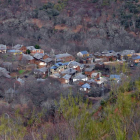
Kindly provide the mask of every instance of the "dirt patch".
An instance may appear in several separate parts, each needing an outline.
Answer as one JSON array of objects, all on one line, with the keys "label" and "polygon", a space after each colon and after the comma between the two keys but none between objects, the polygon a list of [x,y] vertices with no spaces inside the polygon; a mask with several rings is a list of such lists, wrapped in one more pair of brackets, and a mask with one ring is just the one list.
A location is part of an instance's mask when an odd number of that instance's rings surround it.
[{"label": "dirt patch", "polygon": [[64,25],[57,25],[53,28],[55,28],[55,30],[64,30],[68,29],[68,27]]},{"label": "dirt patch", "polygon": [[77,28],[72,31],[76,33],[79,32],[81,31],[79,30],[81,30],[83,26],[81,25],[79,25],[76,27]]}]

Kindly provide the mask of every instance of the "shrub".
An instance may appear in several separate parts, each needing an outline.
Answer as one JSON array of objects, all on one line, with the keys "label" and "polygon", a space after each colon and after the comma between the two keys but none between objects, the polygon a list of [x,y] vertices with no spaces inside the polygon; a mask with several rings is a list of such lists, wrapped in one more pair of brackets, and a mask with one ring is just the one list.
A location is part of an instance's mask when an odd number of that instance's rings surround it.
[{"label": "shrub", "polygon": [[26,54],[30,54],[32,52],[30,50],[26,50]]},{"label": "shrub", "polygon": [[43,9],[46,9],[51,8],[51,10],[54,6],[54,4],[50,2],[47,3],[47,4],[43,6]]},{"label": "shrub", "polygon": [[102,105],[100,106],[104,106],[106,103],[106,101],[105,100],[101,100],[100,104]]},{"label": "shrub", "polygon": [[37,49],[38,49],[42,48],[38,45],[35,45],[36,50]]},{"label": "shrub", "polygon": [[59,14],[59,12],[55,9],[48,9],[47,11],[48,15],[52,17],[53,16],[58,16]]}]

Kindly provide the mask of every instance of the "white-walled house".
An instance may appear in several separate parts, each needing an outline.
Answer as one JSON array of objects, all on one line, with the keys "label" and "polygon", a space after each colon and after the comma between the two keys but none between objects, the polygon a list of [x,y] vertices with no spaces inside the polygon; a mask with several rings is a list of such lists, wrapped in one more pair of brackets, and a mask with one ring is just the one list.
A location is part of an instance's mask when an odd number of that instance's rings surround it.
[{"label": "white-walled house", "polygon": [[88,57],[89,55],[90,54],[86,51],[80,51],[82,52],[78,52],[77,55],[79,57]]},{"label": "white-walled house", "polygon": [[88,77],[80,73],[78,74],[73,78],[73,82],[80,81],[78,80],[87,81],[88,79]]},{"label": "white-walled house", "polygon": [[0,53],[6,53],[7,49],[6,45],[0,44]]},{"label": "white-walled house", "polygon": [[91,87],[88,83],[85,83],[85,84],[81,86],[80,90],[83,91],[89,91]]}]

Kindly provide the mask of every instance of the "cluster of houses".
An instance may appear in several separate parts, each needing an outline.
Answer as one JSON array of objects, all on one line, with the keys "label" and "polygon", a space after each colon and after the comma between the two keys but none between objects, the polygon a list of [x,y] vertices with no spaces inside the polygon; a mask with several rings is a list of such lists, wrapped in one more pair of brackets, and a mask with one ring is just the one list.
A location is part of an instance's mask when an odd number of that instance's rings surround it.
[{"label": "cluster of houses", "polygon": [[[46,53],[45,53],[43,49],[32,46],[15,45],[14,47],[8,47],[5,45],[0,44],[0,53],[3,54],[15,56],[19,59],[15,60],[19,62],[16,66],[15,72],[16,71],[23,70],[30,71],[32,70],[37,80],[38,81],[42,81],[48,77],[50,77],[55,78],[55,79],[60,81],[62,85],[73,86],[73,85],[77,85],[81,91],[88,92],[89,92],[91,88],[95,86],[102,87],[109,84],[112,80],[117,82],[118,83],[120,82],[123,74],[109,74],[107,71],[110,65],[114,65],[117,63],[116,62],[121,65],[125,62],[129,62],[130,66],[132,66],[137,65],[140,61],[140,54],[135,52],[134,50],[124,50],[120,52],[116,52],[112,50],[108,51],[106,50],[102,52],[98,52],[90,54],[88,51],[83,51],[79,52],[74,56],[68,53],[56,54],[50,55],[50,52]],[[10,66],[10,62],[2,62],[0,61],[0,76],[2,75],[8,78],[12,78],[12,72],[7,71]],[[16,77],[19,82],[23,85],[23,83],[22,76],[18,75],[18,78]],[[6,64],[9,65],[8,67],[5,67]],[[2,59],[0,56],[0,60],[3,60]]]}]

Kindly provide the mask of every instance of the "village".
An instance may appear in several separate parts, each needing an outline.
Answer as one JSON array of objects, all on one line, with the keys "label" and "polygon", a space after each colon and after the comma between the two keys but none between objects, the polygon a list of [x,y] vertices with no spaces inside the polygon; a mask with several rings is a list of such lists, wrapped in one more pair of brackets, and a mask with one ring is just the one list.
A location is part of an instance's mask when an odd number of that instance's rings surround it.
[{"label": "village", "polygon": [[140,60],[140,54],[135,52],[134,50],[124,50],[120,52],[116,52],[112,50],[107,50],[100,52],[89,53],[88,51],[80,51],[74,56],[68,53],[56,54],[53,49],[49,52],[45,52],[39,45],[31,46],[24,46],[19,44],[12,47],[0,44],[0,76],[10,79],[15,79],[22,87],[26,81],[26,78],[31,75],[35,77],[38,82],[42,82],[49,77],[50,77],[60,82],[63,87],[66,88],[74,86],[78,87],[80,92],[86,93],[90,93],[96,87],[100,88],[103,92],[99,94],[102,96],[105,94],[105,91],[109,91],[112,83],[119,84],[121,83],[122,78],[128,78],[129,72],[123,70],[124,66],[127,67],[138,67]]}]

